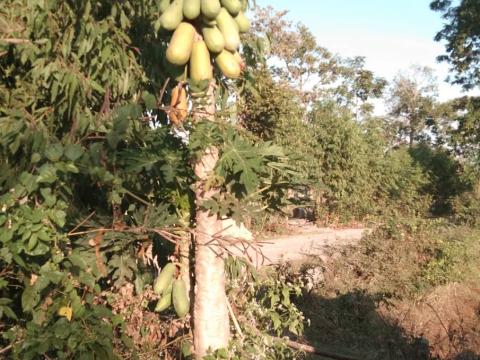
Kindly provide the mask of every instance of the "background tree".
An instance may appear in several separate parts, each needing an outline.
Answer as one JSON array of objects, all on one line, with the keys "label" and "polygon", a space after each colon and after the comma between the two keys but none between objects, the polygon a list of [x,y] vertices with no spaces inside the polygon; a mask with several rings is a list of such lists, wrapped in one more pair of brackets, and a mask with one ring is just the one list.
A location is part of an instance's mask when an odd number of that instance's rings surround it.
[{"label": "background tree", "polygon": [[431,2],[430,6],[432,10],[443,13],[443,18],[447,21],[442,30],[438,32],[435,38],[436,41],[446,41],[446,54],[438,57],[438,60],[449,63],[454,77],[449,79],[451,83],[462,85],[464,89],[468,90],[480,84],[480,4],[477,0],[461,0],[456,7],[452,0],[436,0]]},{"label": "background tree", "polygon": [[415,66],[408,71],[400,74],[395,78],[391,86],[388,96],[388,104],[390,108],[390,114],[393,118],[398,130],[398,135],[400,139],[407,139],[411,148],[415,141],[427,134],[422,134],[426,127],[433,124],[435,113],[435,101],[437,92],[437,88],[432,70],[426,67]]}]

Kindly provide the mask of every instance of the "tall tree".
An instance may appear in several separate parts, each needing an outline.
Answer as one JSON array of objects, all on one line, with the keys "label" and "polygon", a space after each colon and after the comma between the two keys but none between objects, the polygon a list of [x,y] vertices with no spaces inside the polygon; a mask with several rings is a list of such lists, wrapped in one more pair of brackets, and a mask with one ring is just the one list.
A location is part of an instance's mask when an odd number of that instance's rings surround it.
[{"label": "tall tree", "polygon": [[433,0],[430,5],[431,9],[443,13],[443,18],[447,21],[442,30],[438,32],[435,38],[436,41],[446,41],[446,54],[439,56],[438,60],[448,62],[451,66],[451,70],[455,73],[454,77],[449,79],[450,82],[461,85],[468,90],[480,84],[480,2],[476,0],[463,0],[455,7],[453,0]]},{"label": "tall tree", "polygon": [[434,120],[434,107],[437,94],[437,88],[435,78],[431,69],[427,67],[414,66],[407,71],[399,74],[394,80],[391,86],[388,100],[390,109],[390,114],[393,118],[398,130],[398,135],[401,140],[407,139],[411,148],[415,142],[422,135],[422,131]]}]

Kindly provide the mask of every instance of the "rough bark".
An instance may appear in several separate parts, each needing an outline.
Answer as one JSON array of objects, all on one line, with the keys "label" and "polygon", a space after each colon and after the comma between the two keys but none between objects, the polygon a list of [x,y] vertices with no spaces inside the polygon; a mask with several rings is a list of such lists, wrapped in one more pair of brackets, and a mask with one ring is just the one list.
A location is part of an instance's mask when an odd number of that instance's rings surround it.
[{"label": "rough bark", "polygon": [[[195,279],[193,321],[194,346],[196,359],[200,360],[207,354],[208,350],[215,350],[227,347],[230,335],[228,310],[225,289],[225,280],[224,261],[221,249],[211,244],[214,236],[220,233],[222,229],[221,222],[216,215],[212,215],[207,211],[202,210],[199,206],[202,201],[211,198],[219,191],[215,188],[207,188],[207,181],[215,167],[219,157],[218,149],[214,147],[209,147],[194,165],[194,171],[198,179],[196,185],[196,200],[197,204],[196,215],[195,248]],[[200,121],[213,120],[215,111],[214,90],[214,84],[212,83],[207,94],[209,105],[200,111]]]}]

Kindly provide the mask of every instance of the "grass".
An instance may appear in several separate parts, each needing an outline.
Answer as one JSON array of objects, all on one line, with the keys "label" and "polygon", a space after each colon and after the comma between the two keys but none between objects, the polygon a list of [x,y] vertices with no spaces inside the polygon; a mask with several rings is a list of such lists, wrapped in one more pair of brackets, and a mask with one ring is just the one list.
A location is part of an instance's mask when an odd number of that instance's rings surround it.
[{"label": "grass", "polygon": [[311,344],[357,355],[361,359],[383,360],[396,359],[414,360],[419,359],[478,360],[480,355],[480,230],[462,226],[454,226],[444,221],[411,219],[401,220],[393,219],[377,229],[355,246],[337,252],[330,261],[316,264],[324,269],[324,281],[296,302],[312,324],[306,329],[305,337]]}]

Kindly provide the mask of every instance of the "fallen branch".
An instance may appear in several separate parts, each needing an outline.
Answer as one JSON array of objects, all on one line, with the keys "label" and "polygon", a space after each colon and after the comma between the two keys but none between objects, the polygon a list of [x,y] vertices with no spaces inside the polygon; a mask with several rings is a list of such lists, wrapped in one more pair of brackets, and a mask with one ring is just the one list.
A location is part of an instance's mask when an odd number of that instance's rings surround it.
[{"label": "fallen branch", "polygon": [[287,346],[296,350],[302,351],[307,353],[321,356],[329,358],[336,360],[359,360],[361,359],[349,356],[318,349],[312,346],[293,341],[288,339],[274,337],[276,338],[273,338],[277,341],[286,343]]}]

